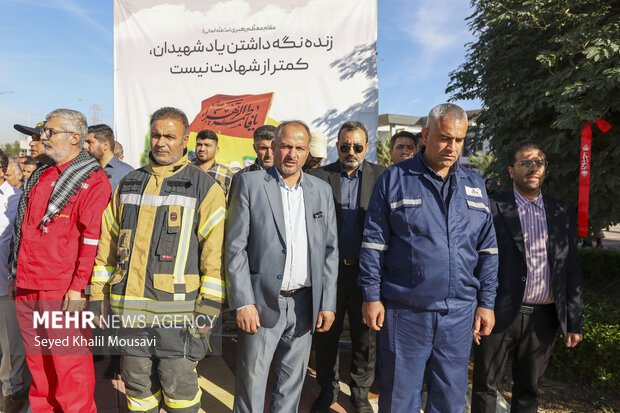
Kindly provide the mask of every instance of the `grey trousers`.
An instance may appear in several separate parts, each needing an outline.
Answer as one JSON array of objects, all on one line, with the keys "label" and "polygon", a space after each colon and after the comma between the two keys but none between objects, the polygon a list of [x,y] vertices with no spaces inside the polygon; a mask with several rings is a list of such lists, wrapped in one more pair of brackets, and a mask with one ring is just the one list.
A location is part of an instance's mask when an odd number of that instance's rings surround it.
[{"label": "grey trousers", "polygon": [[200,406],[201,391],[199,387],[196,369],[197,363],[184,358],[166,358],[129,356],[125,355],[123,359],[121,376],[125,384],[129,411],[138,411],[154,413],[158,413],[161,407],[165,407],[166,411],[178,413],[198,413]]},{"label": "grey trousers", "polygon": [[14,395],[21,392],[27,388],[31,380],[29,371],[27,367],[24,349],[16,315],[15,302],[9,299],[8,296],[0,296],[0,352],[2,356],[0,364],[0,381],[2,384],[2,391],[5,396]]},{"label": "grey trousers", "polygon": [[260,327],[255,335],[240,331],[236,353],[236,375],[235,396],[233,413],[264,412],[265,396],[270,366],[273,360],[273,370],[274,378],[272,399],[269,410],[273,413],[293,413],[297,411],[311,348],[312,312],[312,290],[308,288],[292,297],[279,297],[280,317],[275,327],[271,328]]}]

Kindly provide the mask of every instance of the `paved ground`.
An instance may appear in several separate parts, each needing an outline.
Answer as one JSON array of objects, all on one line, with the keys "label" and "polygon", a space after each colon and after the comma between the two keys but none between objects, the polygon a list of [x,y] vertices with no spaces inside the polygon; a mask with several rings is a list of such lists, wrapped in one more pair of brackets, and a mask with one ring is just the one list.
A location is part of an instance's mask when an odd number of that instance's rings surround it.
[{"label": "paved ground", "polygon": [[[204,359],[198,364],[199,384],[202,390],[201,412],[216,413],[228,413],[232,411],[234,392],[234,354],[237,341],[233,338],[225,338],[222,343],[222,356],[210,356]],[[103,374],[109,362],[109,358],[107,357],[102,361],[95,363],[96,382],[95,399],[99,413],[129,412],[126,406],[123,381],[119,378],[114,380],[107,380],[103,378]],[[318,395],[320,390],[315,378],[315,370],[309,366],[305,381],[299,411],[305,413],[309,412],[314,400]],[[333,412],[343,413],[355,411],[349,400],[349,387],[342,381],[339,402],[331,408]],[[343,365],[347,366],[350,361],[350,354],[344,353],[341,358]],[[378,396],[376,393],[371,393],[370,398],[375,408]],[[348,370],[345,366],[341,373],[344,380],[348,380]],[[26,405],[20,413],[31,412]],[[264,411],[268,411],[268,400]]]},{"label": "paved ground", "polygon": [[[199,383],[203,391],[201,403],[202,411],[212,413],[228,413],[232,411],[234,388],[234,353],[236,345],[235,339],[231,337],[223,340],[221,356],[211,356],[206,358],[199,363],[197,370],[199,374]],[[95,393],[95,399],[100,413],[128,412],[124,394],[124,387],[121,379],[111,380],[105,380],[102,376],[109,361],[106,357],[106,360],[95,363],[97,383]],[[320,389],[316,381],[311,361],[305,381],[299,412],[305,413],[310,412],[310,408]],[[355,412],[349,400],[349,389],[345,383],[341,381],[341,391],[338,403],[332,407],[332,412],[344,413]],[[604,248],[615,248],[620,249],[620,225],[603,231],[604,236],[603,243]],[[348,380],[348,365],[350,361],[350,353],[343,352],[341,360],[341,375],[344,381]],[[376,382],[371,390],[370,400],[376,408],[378,398]],[[497,412],[507,411],[499,406]],[[29,411],[25,405],[21,413]],[[343,339],[347,339],[346,335]]]},{"label": "paved ground", "polygon": [[[199,384],[203,392],[201,402],[201,412],[216,413],[228,413],[232,411],[234,392],[234,354],[236,346],[235,338],[225,338],[222,343],[222,356],[209,356],[200,362],[197,369],[199,376]],[[108,361],[107,357],[105,361],[96,363],[97,381],[95,397],[99,412],[103,413],[122,412],[128,412],[124,395],[124,387],[121,380],[104,380],[102,376]],[[315,378],[315,371],[310,367],[306,376],[299,411],[303,413],[309,412],[314,400],[318,395],[320,390]],[[355,411],[348,398],[349,392],[348,385],[341,383],[342,389],[338,403],[332,407],[332,411],[342,413]],[[378,395],[374,392],[371,396],[371,402],[376,406]],[[350,358],[349,354],[344,354],[343,362],[348,365]],[[344,379],[348,378],[348,373],[346,367],[342,372]],[[268,411],[268,400],[264,411]]]},{"label": "paved ground", "polygon": [[[236,346],[235,338],[225,338],[222,344],[222,356],[208,356],[198,364],[199,384],[202,390],[201,407],[201,412],[216,413],[228,413],[232,412],[234,389],[234,353]],[[95,399],[99,413],[130,413],[126,406],[123,383],[120,378],[113,380],[104,380],[103,374],[109,362],[109,357],[95,364],[97,382],[95,392]],[[341,369],[341,391],[338,403],[332,406],[331,413],[348,413],[355,412],[349,398],[350,392],[348,387],[345,383],[348,379],[348,365],[350,361],[350,354],[342,351],[341,358],[343,365]],[[310,366],[306,375],[299,412],[304,413],[310,412],[313,401],[318,395],[320,390],[315,378],[315,370]],[[378,395],[375,382],[371,389],[370,400],[376,412],[377,410]],[[506,413],[508,406],[500,394],[497,413]],[[32,412],[25,405],[20,413]],[[269,399],[265,405],[265,411],[268,411]],[[469,413],[469,407],[465,412]],[[423,405],[425,398],[423,394]]]}]

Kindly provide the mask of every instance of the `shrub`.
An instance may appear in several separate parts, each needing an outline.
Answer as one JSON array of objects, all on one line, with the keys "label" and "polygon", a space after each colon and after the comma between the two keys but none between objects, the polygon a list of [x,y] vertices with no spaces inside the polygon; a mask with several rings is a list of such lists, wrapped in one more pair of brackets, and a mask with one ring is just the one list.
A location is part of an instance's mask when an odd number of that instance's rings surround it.
[{"label": "shrub", "polygon": [[612,395],[617,395],[620,390],[620,310],[614,305],[604,302],[584,305],[584,314],[583,341],[575,348],[570,349],[565,347],[563,339],[557,339],[552,355],[551,364],[551,374],[556,377],[578,375],[584,383],[590,385],[600,399],[595,402],[599,407],[614,410],[609,399]]},{"label": "shrub", "polygon": [[605,248],[583,248],[579,250],[580,266],[582,271],[584,283],[587,284],[592,282],[597,284],[602,283],[608,283],[613,281],[620,280],[620,250]]}]

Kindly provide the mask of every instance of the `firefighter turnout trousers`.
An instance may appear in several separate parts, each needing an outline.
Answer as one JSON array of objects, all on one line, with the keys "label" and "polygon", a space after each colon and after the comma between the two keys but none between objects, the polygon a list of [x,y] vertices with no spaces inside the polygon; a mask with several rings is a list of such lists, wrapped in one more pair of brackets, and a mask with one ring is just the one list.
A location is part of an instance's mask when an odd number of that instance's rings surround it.
[{"label": "firefighter turnout trousers", "polygon": [[161,407],[172,413],[193,413],[198,412],[200,407],[201,391],[199,387],[196,369],[197,362],[193,362],[186,358],[167,358],[147,357],[125,356],[123,360],[122,373],[122,378],[125,384],[128,406],[131,411],[159,413]]}]

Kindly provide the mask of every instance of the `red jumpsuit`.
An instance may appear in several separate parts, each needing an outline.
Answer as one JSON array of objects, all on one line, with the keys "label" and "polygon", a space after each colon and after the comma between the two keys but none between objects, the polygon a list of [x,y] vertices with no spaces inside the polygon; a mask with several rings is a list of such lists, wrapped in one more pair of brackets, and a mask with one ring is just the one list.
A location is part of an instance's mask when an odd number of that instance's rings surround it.
[{"label": "red jumpsuit", "polygon": [[89,282],[97,249],[102,214],[110,198],[111,189],[108,178],[102,170],[94,171],[68,202],[66,206],[48,223],[46,232],[41,231],[39,224],[47,209],[48,202],[59,176],[68,166],[68,162],[62,165],[48,168],[29,193],[29,199],[23,222],[16,277],[18,317],[26,351],[27,362],[33,377],[29,398],[33,412],[96,412],[94,397],[95,378],[90,348],[84,345],[74,346],[74,342],[60,343],[47,351],[42,338],[54,339],[66,334],[76,336],[90,333],[86,330],[59,330],[51,328],[33,328],[33,312],[45,309],[60,311],[67,290],[82,291]]}]

